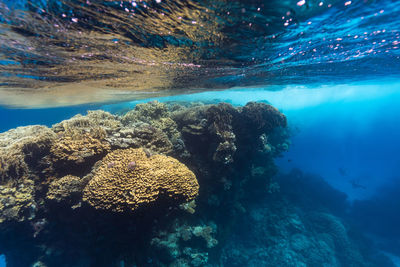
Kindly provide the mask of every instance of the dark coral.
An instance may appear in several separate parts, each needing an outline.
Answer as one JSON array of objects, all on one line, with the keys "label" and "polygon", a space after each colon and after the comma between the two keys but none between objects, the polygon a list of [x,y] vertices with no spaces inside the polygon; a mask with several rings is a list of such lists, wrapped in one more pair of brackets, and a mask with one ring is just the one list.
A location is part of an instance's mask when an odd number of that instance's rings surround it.
[{"label": "dark coral", "polygon": [[19,128],[0,134],[0,252],[6,255],[8,266],[265,266],[384,266],[370,260],[367,253],[359,247],[343,220],[320,207],[330,208],[329,199],[307,208],[301,205],[308,201],[295,201],[300,195],[290,196],[287,184],[282,183],[282,190],[273,178],[277,171],[273,158],[287,149],[289,144],[286,117],[270,105],[252,102],[241,108],[225,103],[214,104],[162,103],[155,101],[138,105],[126,114],[119,116],[102,111],[91,111],[86,116],[79,115],[48,128],[43,126],[35,126]]},{"label": "dark coral", "polygon": [[266,133],[270,133],[274,128],[279,127],[287,127],[287,120],[285,116],[275,108],[272,106],[264,103],[258,102],[248,102],[242,109],[240,113],[242,117],[240,121],[242,125],[246,131],[259,134]]},{"label": "dark coral", "polygon": [[80,201],[82,195],[82,191],[85,184],[83,180],[76,176],[71,175],[67,175],[59,179],[56,179],[50,183],[46,196],[47,200],[54,201],[63,204],[69,204],[76,203]]}]

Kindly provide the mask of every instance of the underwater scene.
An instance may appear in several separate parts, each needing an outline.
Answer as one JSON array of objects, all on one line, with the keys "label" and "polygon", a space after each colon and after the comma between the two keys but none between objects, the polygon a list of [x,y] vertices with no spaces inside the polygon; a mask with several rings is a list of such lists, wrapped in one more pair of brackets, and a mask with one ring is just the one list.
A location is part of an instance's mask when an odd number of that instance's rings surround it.
[{"label": "underwater scene", "polygon": [[0,267],[164,267],[258,267],[397,267],[400,263],[400,1],[391,0],[12,0],[0,0]]}]

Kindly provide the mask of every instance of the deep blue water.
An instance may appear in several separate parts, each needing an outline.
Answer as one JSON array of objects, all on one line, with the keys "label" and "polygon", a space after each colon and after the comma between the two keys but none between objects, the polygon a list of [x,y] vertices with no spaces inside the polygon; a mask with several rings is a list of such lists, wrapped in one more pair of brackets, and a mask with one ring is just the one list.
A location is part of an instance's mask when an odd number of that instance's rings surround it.
[{"label": "deep blue water", "polygon": [[[290,150],[276,161],[281,173],[289,173],[294,169],[317,176],[345,194],[353,210],[355,224],[367,234],[383,241],[382,250],[400,257],[399,208],[400,204],[400,122],[400,2],[394,0],[312,1],[239,1],[234,3],[223,1],[139,1],[135,7],[132,1],[92,1],[97,6],[108,6],[89,15],[84,10],[92,5],[85,1],[65,1],[64,6],[55,1],[0,1],[0,133],[19,126],[35,124],[51,125],[76,114],[99,108],[113,112],[132,107],[138,103],[156,99],[160,101],[224,101],[241,106],[250,101],[267,101],[286,114],[293,135]],[[113,14],[133,27],[128,29],[121,24],[98,20],[99,15],[109,19]],[[203,16],[181,17],[182,12],[189,9],[207,13]],[[153,18],[162,10],[171,21],[164,23],[165,19],[156,16],[158,24],[146,18]],[[135,95],[135,90],[147,88],[148,92]],[[94,39],[95,33],[105,38]]]}]

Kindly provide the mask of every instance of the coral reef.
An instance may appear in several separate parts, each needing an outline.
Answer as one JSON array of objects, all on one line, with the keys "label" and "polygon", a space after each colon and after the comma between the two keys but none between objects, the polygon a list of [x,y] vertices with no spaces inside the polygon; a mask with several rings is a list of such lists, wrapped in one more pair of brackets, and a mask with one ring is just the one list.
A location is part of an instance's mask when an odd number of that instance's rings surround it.
[{"label": "coral reef", "polygon": [[175,201],[179,204],[191,201],[198,195],[199,186],[195,176],[187,167],[172,157],[161,155],[147,155],[144,149],[127,149],[125,150],[116,150],[110,153],[103,159],[98,168],[94,173],[93,177],[84,189],[83,200],[88,202],[92,206],[96,208],[115,211],[116,212],[133,211],[143,206],[150,205],[157,201],[166,201],[170,200]]},{"label": "coral reef", "polygon": [[60,203],[73,203],[79,201],[81,196],[84,185],[82,179],[76,176],[69,175],[55,180],[50,183],[48,191],[46,197],[48,200],[53,201]]},{"label": "coral reef", "polygon": [[24,183],[20,183],[19,185],[13,187],[7,186],[0,186],[0,223],[7,221],[22,221],[29,220],[34,218],[34,211],[36,207],[34,196],[34,190],[33,181],[29,180],[25,180]]},{"label": "coral reef", "polygon": [[248,102],[242,109],[240,113],[243,118],[241,122],[245,127],[248,130],[252,132],[256,131],[259,134],[272,132],[271,131],[278,126],[283,127],[287,127],[287,122],[286,117],[275,108],[272,106],[264,103],[258,102]]},{"label": "coral reef", "polygon": [[[178,131],[176,122],[170,117],[170,113],[166,104],[157,101],[153,101],[148,103],[136,105],[134,109],[128,112],[121,118],[121,122],[126,126],[133,126],[143,122],[150,125],[149,127],[156,129],[162,133],[157,135],[164,137],[163,143],[166,144],[162,146],[156,145],[155,148],[160,147],[168,147],[167,151],[158,151],[161,153],[174,153],[181,156],[187,153],[185,149],[185,145],[182,139],[181,133]],[[154,150],[154,146],[152,149]]]},{"label": "coral reef", "polygon": [[26,127],[19,127],[0,134],[0,182],[3,183],[9,181],[14,183],[18,181],[27,178],[32,174],[32,170],[40,172],[43,164],[40,160],[42,160],[42,157],[48,153],[52,144],[56,138],[56,134],[45,126],[28,126]]},{"label": "coral reef", "polygon": [[196,103],[162,103],[154,101],[149,103],[139,104],[125,114],[114,115],[104,111],[91,111],[86,115],[78,115],[49,127],[41,126],[20,127],[0,134],[0,254],[4,254],[9,267],[32,266],[180,266],[380,266],[392,266],[389,261],[371,255],[378,255],[373,247],[362,244],[338,211],[347,205],[343,196],[295,171],[284,177],[279,175],[273,159],[289,148],[290,132],[284,115],[268,104],[251,102],[240,108],[227,103],[210,104]]},{"label": "coral reef", "polygon": [[330,214],[317,212],[305,213],[294,204],[281,199],[271,204],[264,204],[252,206],[249,216],[239,224],[242,230],[235,231],[234,235],[229,238],[221,256],[223,266],[321,266],[394,266],[379,260],[373,255],[364,250],[365,244],[360,244],[357,239],[351,238],[351,229],[343,224],[342,220]]},{"label": "coral reef", "polygon": [[[217,232],[217,227],[213,222],[208,225],[199,225],[195,226],[181,225],[175,221],[168,232],[164,231],[157,233],[157,236],[152,239],[151,242],[155,252],[162,255],[162,260],[169,263],[169,266],[204,266],[208,263],[209,255],[208,250],[216,246],[218,242],[213,236]],[[157,264],[162,265],[159,261]]]},{"label": "coral reef", "polygon": [[63,135],[52,145],[50,153],[51,153],[51,159],[58,173],[65,171],[79,175],[83,174],[82,169],[85,165],[90,166],[103,157],[110,149],[110,144],[87,133],[81,134]]}]

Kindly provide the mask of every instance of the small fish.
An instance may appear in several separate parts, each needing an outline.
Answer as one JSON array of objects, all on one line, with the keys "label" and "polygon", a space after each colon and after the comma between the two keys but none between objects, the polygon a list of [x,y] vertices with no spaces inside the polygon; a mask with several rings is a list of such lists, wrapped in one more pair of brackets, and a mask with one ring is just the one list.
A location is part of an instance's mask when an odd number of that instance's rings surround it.
[{"label": "small fish", "polygon": [[292,159],[289,159],[286,161],[291,162],[292,162]]},{"label": "small fish", "polygon": [[365,189],[363,190],[367,189],[367,187],[359,183],[359,181],[355,180],[351,180],[350,182],[354,190],[355,189]]},{"label": "small fish", "polygon": [[338,168],[338,170],[341,176],[347,176],[347,174],[346,170],[342,168]]}]

